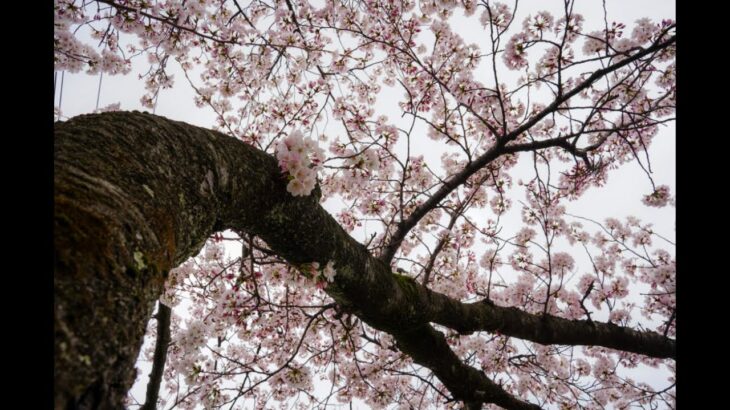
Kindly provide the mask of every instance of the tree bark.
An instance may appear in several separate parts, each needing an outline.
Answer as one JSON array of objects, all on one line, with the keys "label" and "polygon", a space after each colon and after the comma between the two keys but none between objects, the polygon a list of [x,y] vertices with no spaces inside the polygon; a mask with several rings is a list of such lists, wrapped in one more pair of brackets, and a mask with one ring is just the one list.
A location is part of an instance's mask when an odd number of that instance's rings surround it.
[{"label": "tree bark", "polygon": [[[535,324],[531,316],[511,316],[507,312],[464,304],[429,290],[410,278],[392,273],[388,264],[372,256],[365,247],[350,237],[318,203],[318,189],[308,197],[292,197],[286,190],[286,182],[273,157],[222,134],[149,114],[120,112],[78,117],[55,126],[55,235],[55,408],[119,408],[135,377],[134,364],[139,352],[146,323],[161,292],[166,272],[198,252],[207,237],[217,230],[232,229],[261,237],[275,252],[293,264],[333,262],[338,275],[325,291],[344,309],[349,310],[371,326],[393,335],[400,350],[433,372],[457,400],[472,403],[494,403],[506,408],[533,409],[538,407],[511,396],[481,372],[463,363],[450,349],[443,334],[428,325],[433,321],[458,329],[512,331],[528,339],[550,333],[547,343],[567,340],[564,332],[579,331],[580,326],[558,326],[536,333],[523,329]],[[461,313],[478,315],[472,319],[457,319]],[[504,324],[504,320],[520,319],[520,323]]]},{"label": "tree bark", "polygon": [[[54,278],[55,387],[54,400],[56,408],[121,408],[123,400],[135,379],[134,364],[138,355],[147,321],[162,290],[166,272],[199,250],[208,234],[216,229],[221,198],[215,197],[214,172],[221,181],[221,169],[216,168],[216,151],[206,145],[198,130],[141,114],[117,114],[84,117],[56,124],[54,146],[54,239],[55,255]],[[199,144],[186,144],[192,137],[196,133]],[[211,134],[210,141],[224,138],[219,134]]]}]

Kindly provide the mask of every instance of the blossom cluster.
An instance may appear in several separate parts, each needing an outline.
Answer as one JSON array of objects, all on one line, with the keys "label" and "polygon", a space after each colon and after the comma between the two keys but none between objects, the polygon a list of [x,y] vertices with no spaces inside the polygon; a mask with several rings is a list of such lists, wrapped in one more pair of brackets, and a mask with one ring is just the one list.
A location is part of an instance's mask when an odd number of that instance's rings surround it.
[{"label": "blossom cluster", "polygon": [[300,270],[304,275],[313,280],[317,287],[324,288],[326,287],[328,282],[330,283],[334,281],[334,278],[337,272],[334,268],[334,261],[329,261],[322,270],[318,262],[313,262],[310,264],[304,265]]},{"label": "blossom cluster", "polygon": [[670,200],[669,187],[666,185],[662,185],[657,187],[653,193],[645,196],[642,201],[645,205],[653,207],[663,207],[667,205]]},{"label": "blossom cluster", "polygon": [[301,132],[297,130],[291,133],[277,144],[276,154],[281,170],[288,175],[289,182],[286,189],[294,196],[308,196],[314,188],[317,182],[317,172],[321,167],[324,156],[323,150],[319,148],[316,142],[310,138],[305,138]]}]

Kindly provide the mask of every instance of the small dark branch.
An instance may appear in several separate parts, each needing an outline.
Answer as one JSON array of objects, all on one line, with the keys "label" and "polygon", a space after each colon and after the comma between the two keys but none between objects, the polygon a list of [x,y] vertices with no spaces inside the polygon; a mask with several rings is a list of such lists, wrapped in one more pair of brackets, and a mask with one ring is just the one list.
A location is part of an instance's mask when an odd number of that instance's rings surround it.
[{"label": "small dark branch", "polygon": [[153,366],[150,375],[150,380],[147,386],[146,397],[145,402],[139,410],[155,410],[158,398],[167,355],[168,348],[170,341],[171,308],[159,302],[158,303],[158,312],[156,316],[157,322],[157,336],[153,361]]},{"label": "small dark branch", "polygon": [[236,41],[223,39],[208,35],[200,32],[193,28],[192,28],[177,24],[172,18],[166,18],[154,15],[135,8],[120,4],[107,0],[96,0],[100,3],[106,4],[118,10],[122,10],[137,13],[143,16],[157,21],[183,31],[186,31],[197,36],[222,44],[236,44]]},{"label": "small dark branch", "polygon": [[500,143],[492,147],[484,154],[473,162],[460,172],[444,182],[444,183],[431,197],[418,207],[404,220],[398,223],[398,227],[381,253],[380,258],[383,262],[389,263],[392,259],[403,240],[407,234],[429,211],[433,209],[456,188],[461,185],[472,175],[498,157],[503,154],[503,147]]},{"label": "small dark branch", "polygon": [[434,266],[436,260],[441,251],[442,251],[443,247],[448,240],[448,233],[439,241],[436,247],[432,253],[427,265],[424,271],[425,274],[422,280],[422,285],[427,286],[430,279],[430,276]]},{"label": "small dark branch", "polygon": [[437,245],[432,253],[427,265],[424,271],[425,273],[422,281],[422,285],[427,286],[428,282],[429,282],[431,273],[435,264],[436,259],[449,239],[450,233],[466,203],[465,201],[463,204],[453,211],[453,214],[448,225],[446,235],[440,239]]},{"label": "small dark branch", "polygon": [[666,337],[673,321],[675,320],[676,314],[676,309],[672,309],[672,312],[670,317],[667,321],[666,323],[666,327],[663,333],[663,336]]},{"label": "small dark branch", "polygon": [[[563,104],[601,78],[633,62],[669,47],[675,43],[676,35],[663,42],[657,43],[630,56],[619,62],[598,70],[570,91],[557,98],[549,105],[539,113],[535,115],[522,125],[499,138],[497,143],[486,152],[468,165],[461,171],[450,178],[427,200],[413,211],[405,220],[401,221],[380,256],[381,260],[387,263],[391,261],[403,240],[408,233],[429,211],[435,207],[455,189],[464,183],[472,175],[502,155],[510,151],[509,147],[505,148],[507,143],[514,140],[532,127],[545,117],[554,112]],[[549,141],[554,144],[555,140]]]},{"label": "small dark branch", "polygon": [[585,307],[584,303],[587,298],[591,292],[594,286],[594,283],[592,282],[587,289],[585,293],[580,302],[580,305],[587,317],[588,322],[592,323],[591,315],[587,308]]}]

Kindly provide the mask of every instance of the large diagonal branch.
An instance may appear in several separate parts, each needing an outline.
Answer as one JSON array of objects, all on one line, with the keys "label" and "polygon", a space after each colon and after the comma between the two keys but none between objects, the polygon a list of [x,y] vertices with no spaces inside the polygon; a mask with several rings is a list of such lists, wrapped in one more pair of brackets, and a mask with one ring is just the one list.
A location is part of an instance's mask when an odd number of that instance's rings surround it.
[{"label": "large diagonal branch", "polygon": [[437,206],[455,189],[462,185],[474,174],[499,157],[509,152],[507,144],[531,128],[541,120],[555,111],[570,99],[589,87],[598,80],[607,75],[640,59],[667,48],[676,42],[676,35],[668,39],[654,44],[618,62],[596,71],[570,91],[560,96],[538,113],[533,116],[527,121],[505,135],[499,137],[493,146],[459,172],[446,180],[440,188],[424,202],[420,205],[405,219],[399,222],[396,229],[383,249],[379,259],[389,263],[394,256],[403,240],[410,231],[426,214]]},{"label": "large diagonal branch", "polygon": [[509,409],[540,410],[539,406],[519,399],[508,393],[499,385],[490,380],[484,373],[466,364],[451,350],[443,334],[426,324],[417,327],[409,328],[396,334],[397,347],[412,358],[414,362],[430,369],[458,400],[476,405],[480,403],[492,403],[504,408]]},{"label": "large diagonal branch", "polygon": [[676,342],[659,333],[648,331],[640,331],[610,323],[605,323],[586,320],[572,320],[550,315],[532,314],[515,307],[502,307],[486,301],[471,303],[464,303],[429,289],[413,281],[409,300],[405,303],[422,312],[422,320],[440,324],[462,333],[470,333],[476,331],[485,331],[494,332],[542,344],[601,346],[618,350],[635,353],[657,358],[676,358]]},{"label": "large diagonal branch", "polygon": [[462,363],[447,345],[442,335],[431,328],[413,303],[413,280],[393,275],[388,265],[373,257],[363,245],[352,239],[318,203],[316,192],[307,197],[292,197],[286,190],[286,182],[273,157],[223,134],[148,114],[136,113],[108,113],[78,117],[56,125],[54,173],[55,183],[54,235],[55,249],[55,408],[119,408],[134,379],[134,365],[144,333],[144,326],[162,290],[166,272],[200,250],[206,238],[214,232],[228,228],[243,231],[263,239],[269,247],[292,264],[333,261],[338,274],[326,290],[337,303],[373,327],[391,334],[405,354],[432,370],[458,401],[495,403],[513,409],[537,408],[509,395],[480,372]]}]

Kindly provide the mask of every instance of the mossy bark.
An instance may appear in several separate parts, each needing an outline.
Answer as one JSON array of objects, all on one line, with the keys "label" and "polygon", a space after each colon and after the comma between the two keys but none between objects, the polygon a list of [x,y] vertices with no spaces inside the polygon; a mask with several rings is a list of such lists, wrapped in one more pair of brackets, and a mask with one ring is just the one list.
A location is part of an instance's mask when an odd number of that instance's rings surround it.
[{"label": "mossy bark", "polygon": [[[56,125],[54,147],[55,341],[55,408],[118,408],[135,378],[134,363],[138,355],[145,327],[163,285],[165,272],[199,249],[202,242],[215,225],[218,204],[206,177],[202,182],[197,174],[202,166],[207,172],[216,172],[213,153],[200,153],[201,146],[188,147],[180,143],[179,136],[186,135],[186,129],[147,116],[123,114],[85,117]],[[181,183],[176,186],[167,186],[173,180]]]}]

